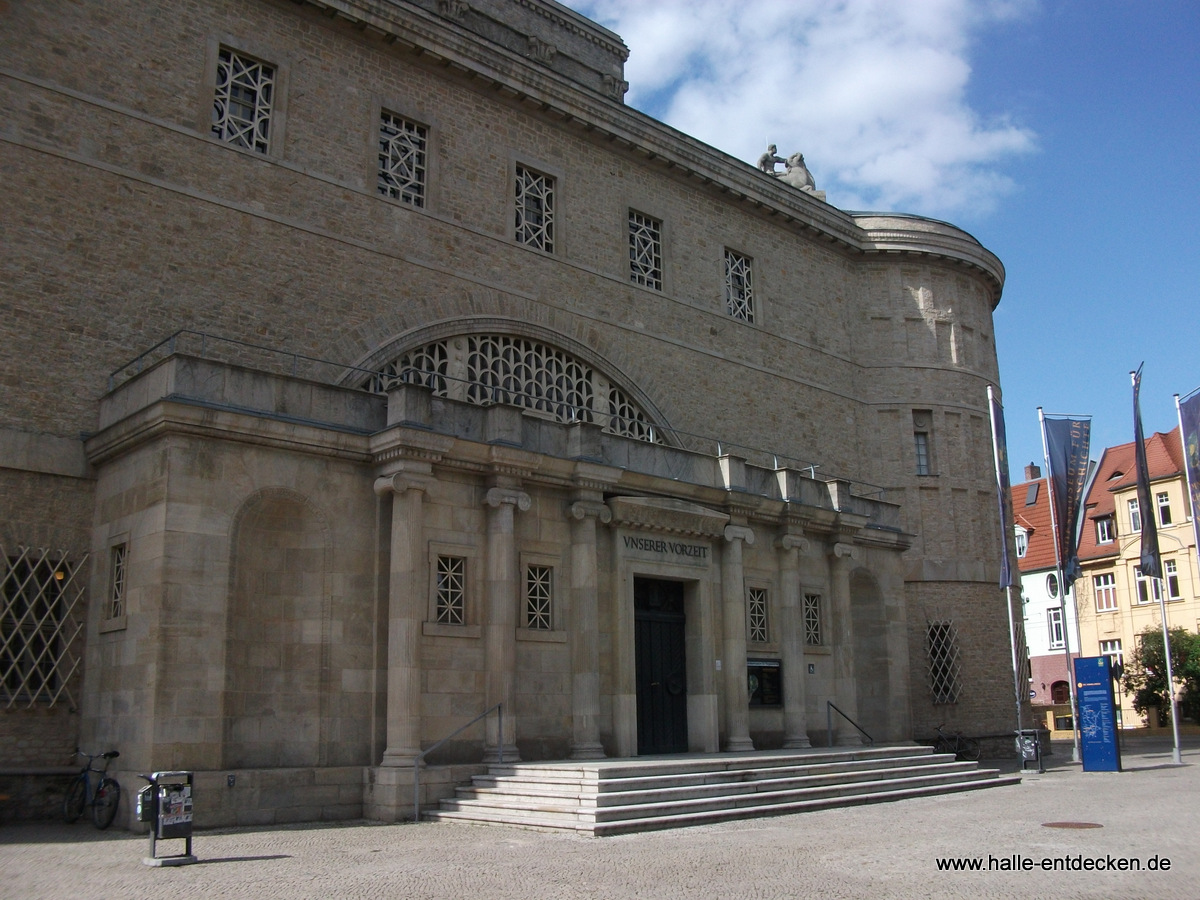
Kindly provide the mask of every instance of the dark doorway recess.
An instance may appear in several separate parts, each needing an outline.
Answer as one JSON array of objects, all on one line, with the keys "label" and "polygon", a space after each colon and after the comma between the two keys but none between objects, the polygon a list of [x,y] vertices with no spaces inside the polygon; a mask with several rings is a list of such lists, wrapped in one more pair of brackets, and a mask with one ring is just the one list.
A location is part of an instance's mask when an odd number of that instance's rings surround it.
[{"label": "dark doorway recess", "polygon": [[687,696],[685,653],[684,587],[682,583],[635,577],[634,584],[638,749],[639,755],[687,752]]}]

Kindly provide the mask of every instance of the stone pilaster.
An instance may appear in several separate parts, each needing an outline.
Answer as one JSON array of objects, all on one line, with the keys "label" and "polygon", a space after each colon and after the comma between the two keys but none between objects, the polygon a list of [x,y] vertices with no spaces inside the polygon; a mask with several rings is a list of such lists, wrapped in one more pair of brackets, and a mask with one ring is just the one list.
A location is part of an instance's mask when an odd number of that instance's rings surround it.
[{"label": "stone pilaster", "polygon": [[374,489],[377,495],[392,494],[392,514],[388,606],[388,659],[386,748],[381,761],[382,766],[412,766],[420,748],[421,696],[421,646],[422,624],[426,616],[427,599],[424,589],[424,555],[423,500],[430,478],[428,464],[409,464],[405,471],[376,479]]},{"label": "stone pilaster", "polygon": [[722,582],[724,637],[724,679],[726,710],[726,751],[745,751],[755,749],[749,734],[749,700],[747,680],[746,647],[746,609],[742,554],[742,543],[753,544],[755,532],[749,527],[729,524],[724,530],[725,544],[722,561]]},{"label": "stone pilaster", "polygon": [[802,537],[786,533],[776,540],[775,545],[780,554],[780,606],[781,658],[783,670],[784,723],[784,749],[806,748],[811,746],[807,733],[806,706],[806,679],[804,653],[805,639],[799,571],[799,556],[809,553],[810,543]]},{"label": "stone pilaster", "polygon": [[520,758],[516,748],[515,681],[516,659],[515,631],[520,591],[514,532],[515,510],[527,511],[532,505],[528,494],[511,488],[493,487],[486,493],[487,523],[484,642],[486,663],[487,707],[502,702],[504,733],[500,735],[497,716],[488,716],[487,720],[484,762],[515,761]]},{"label": "stone pilaster", "polygon": [[[857,702],[849,577],[855,562],[859,557],[859,551],[850,544],[840,542],[834,544],[830,550],[830,563],[831,607],[833,622],[833,660],[834,702],[847,717],[857,720]],[[861,737],[855,728],[835,714],[834,718],[835,744],[841,746],[861,744]]]},{"label": "stone pilaster", "polygon": [[599,737],[600,694],[598,609],[599,583],[597,552],[597,521],[606,524],[612,520],[611,511],[598,499],[580,499],[571,504],[571,600],[570,643],[573,688],[572,703],[573,728],[571,759],[597,759],[605,756]]}]

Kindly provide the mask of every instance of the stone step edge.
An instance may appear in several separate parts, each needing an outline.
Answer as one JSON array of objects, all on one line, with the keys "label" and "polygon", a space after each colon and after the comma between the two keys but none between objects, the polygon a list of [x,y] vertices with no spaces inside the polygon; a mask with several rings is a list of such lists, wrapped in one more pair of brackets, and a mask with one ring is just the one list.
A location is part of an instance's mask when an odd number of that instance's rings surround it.
[{"label": "stone step edge", "polygon": [[682,813],[717,809],[749,809],[770,807],[785,802],[811,801],[851,797],[880,788],[889,788],[902,790],[930,786],[966,785],[995,780],[999,774],[997,770],[976,770],[969,773],[949,773],[867,781],[847,782],[774,791],[711,795],[702,797],[684,797],[648,803],[636,803],[617,806],[588,807],[569,803],[556,805],[545,802],[548,798],[525,798],[509,796],[502,801],[495,794],[478,797],[462,796],[441,801],[445,810],[478,809],[511,810],[515,816],[537,813],[563,816],[573,819],[603,821],[633,820],[663,815],[667,809]]}]

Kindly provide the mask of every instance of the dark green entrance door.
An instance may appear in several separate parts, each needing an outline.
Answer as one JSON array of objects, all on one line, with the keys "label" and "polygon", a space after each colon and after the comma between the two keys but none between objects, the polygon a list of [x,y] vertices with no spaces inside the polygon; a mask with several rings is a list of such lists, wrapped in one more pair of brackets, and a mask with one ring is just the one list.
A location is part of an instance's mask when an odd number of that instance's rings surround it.
[{"label": "dark green entrance door", "polygon": [[638,755],[687,752],[688,747],[687,734],[684,623],[685,624],[683,583],[635,577],[634,584],[638,743]]}]

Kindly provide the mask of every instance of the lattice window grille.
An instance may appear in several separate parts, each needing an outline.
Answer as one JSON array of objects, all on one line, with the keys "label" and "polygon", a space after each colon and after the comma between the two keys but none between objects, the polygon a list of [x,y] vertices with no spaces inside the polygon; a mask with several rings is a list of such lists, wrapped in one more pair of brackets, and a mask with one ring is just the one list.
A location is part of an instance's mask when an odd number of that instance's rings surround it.
[{"label": "lattice window grille", "polygon": [[957,702],[961,688],[961,665],[958,644],[958,631],[952,620],[942,620],[929,623],[927,630],[928,673],[931,692],[934,704],[948,704]]},{"label": "lattice window grille", "polygon": [[633,283],[659,290],[662,290],[662,270],[661,225],[658,221],[631,210],[629,216],[630,262],[631,279]]},{"label": "lattice window grille", "polygon": [[126,559],[127,555],[127,544],[123,542],[112,547],[110,553],[110,569],[108,603],[108,618],[118,618],[125,614]]},{"label": "lattice window grille", "polygon": [[465,581],[466,571],[466,559],[462,557],[439,556],[437,562],[436,607],[436,621],[441,624],[461,625],[465,624],[466,589]]},{"label": "lattice window grille", "polygon": [[768,594],[766,589],[758,588],[752,588],[748,590],[749,640],[755,643],[766,643],[768,639]]},{"label": "lattice window grille", "polygon": [[515,225],[516,241],[549,253],[554,251],[554,179],[517,165],[516,172],[516,196]]},{"label": "lattice window grille", "polygon": [[3,567],[0,590],[0,696],[6,708],[44,704],[52,707],[62,698],[72,707],[76,704],[68,686],[82,662],[75,649],[76,641],[83,629],[84,572],[87,554],[72,562],[65,552],[19,547],[17,553],[10,555],[0,546]]},{"label": "lattice window grille", "polygon": [[823,638],[821,614],[821,595],[808,593],[803,596],[803,616],[805,644],[811,646],[821,646]]},{"label": "lattice window grille", "polygon": [[749,323],[754,323],[754,301],[752,279],[751,258],[726,250],[725,255],[725,279],[726,309],[728,314],[735,319]]},{"label": "lattice window grille", "polygon": [[560,422],[584,421],[601,424],[606,432],[654,443],[662,443],[659,433],[643,412],[620,388],[610,385],[598,395],[596,384],[602,380],[591,368],[558,349],[531,340],[501,335],[468,336],[466,360],[461,373],[452,373],[447,341],[440,341],[409,351],[371,376],[366,383],[368,389],[382,394],[398,383],[423,384],[439,396],[448,396],[451,380],[465,385],[465,400],[474,404],[506,403],[545,413]]},{"label": "lattice window grille", "polygon": [[267,153],[275,84],[275,67],[242,55],[226,47],[221,47],[218,55],[217,76],[213,110],[212,133],[221,140],[261,153]]},{"label": "lattice window grille", "polygon": [[380,194],[421,208],[425,207],[425,197],[427,177],[427,151],[428,131],[426,127],[402,117],[385,111],[381,111],[379,142],[379,165],[377,188]]},{"label": "lattice window grille", "polygon": [[552,629],[552,587],[553,569],[547,566],[529,565],[526,571],[526,626],[531,629],[548,630]]}]

